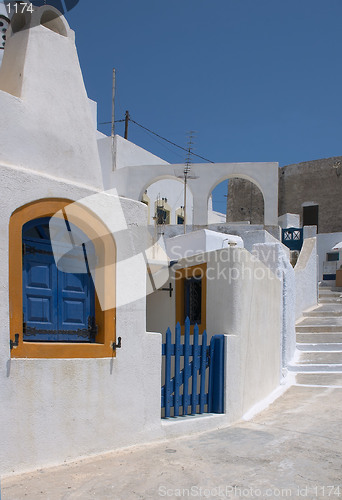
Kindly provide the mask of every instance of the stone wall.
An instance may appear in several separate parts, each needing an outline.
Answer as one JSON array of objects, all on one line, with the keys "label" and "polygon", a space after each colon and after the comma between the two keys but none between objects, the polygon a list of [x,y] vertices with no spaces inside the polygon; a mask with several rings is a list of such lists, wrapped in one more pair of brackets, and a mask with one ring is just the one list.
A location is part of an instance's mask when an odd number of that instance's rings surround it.
[{"label": "stone wall", "polygon": [[[310,161],[286,166],[279,169],[279,216],[286,213],[299,214],[302,222],[303,209],[301,205],[313,203],[319,205],[318,233],[342,232],[342,212],[340,208],[341,204],[342,180],[342,156]],[[262,195],[258,188],[250,182],[243,179],[229,179],[227,211],[227,220],[231,222],[249,220],[253,223],[263,223],[263,200]],[[252,221],[249,215],[252,214]]]},{"label": "stone wall", "polygon": [[228,187],[227,212],[227,222],[250,221],[251,224],[263,224],[264,220],[264,202],[262,194],[258,187],[248,180],[238,178],[229,180]]},{"label": "stone wall", "polygon": [[[305,162],[282,167],[279,172],[279,215],[286,213],[297,213],[301,215],[301,223],[302,221],[302,204],[310,202],[319,204],[318,227],[318,233],[326,233],[342,231],[342,218],[341,203],[342,181],[342,156]],[[341,166],[337,163],[341,161]]]}]

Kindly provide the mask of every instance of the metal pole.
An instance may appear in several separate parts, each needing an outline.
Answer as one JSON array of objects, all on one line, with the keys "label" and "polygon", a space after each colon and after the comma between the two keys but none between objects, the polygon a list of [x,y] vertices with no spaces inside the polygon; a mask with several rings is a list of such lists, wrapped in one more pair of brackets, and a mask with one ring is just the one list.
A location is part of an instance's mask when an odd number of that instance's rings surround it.
[{"label": "metal pole", "polygon": [[128,139],[128,125],[130,117],[129,115],[129,111],[126,111],[125,118],[125,133],[124,138],[127,139]]},{"label": "metal pole", "polygon": [[115,133],[115,100],[116,82],[116,71],[114,67],[113,70],[113,78],[112,97],[112,123],[111,136],[114,137]]},{"label": "metal pole", "polygon": [[112,126],[111,130],[112,148],[112,170],[115,171],[116,169],[116,159],[115,142],[115,138],[114,140],[115,134],[115,101],[116,81],[116,71],[114,67],[113,69],[113,77],[112,98]]},{"label": "metal pole", "polygon": [[186,234],[186,212],[187,194],[187,173],[185,169],[184,174],[184,210],[184,234]]}]

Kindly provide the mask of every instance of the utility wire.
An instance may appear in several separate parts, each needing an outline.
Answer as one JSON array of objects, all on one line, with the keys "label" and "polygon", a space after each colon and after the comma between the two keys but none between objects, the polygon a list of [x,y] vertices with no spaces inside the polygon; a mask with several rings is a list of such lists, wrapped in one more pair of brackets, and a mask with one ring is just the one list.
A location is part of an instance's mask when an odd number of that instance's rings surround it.
[{"label": "utility wire", "polygon": [[144,133],[151,139],[152,139],[158,144],[167,150],[174,155],[175,155],[183,159],[184,155],[183,155],[179,152],[177,152],[163,142],[157,138],[152,134],[149,132],[145,130],[143,130]]},{"label": "utility wire", "polygon": [[[130,121],[141,128],[150,133],[176,147],[188,153],[189,155],[189,150],[171,141],[157,133],[151,130],[137,122],[131,118],[129,118],[129,122]],[[190,150],[190,154],[197,157],[202,159],[210,163],[216,163],[211,160],[197,154],[191,151]],[[120,120],[115,120],[114,124],[115,123],[118,123],[125,122],[125,118]],[[103,125],[107,124],[111,124],[113,122],[102,122],[99,124]]]},{"label": "utility wire", "polygon": [[[120,120],[115,120],[114,123],[118,123],[126,121],[124,120],[126,119],[122,119]],[[108,124],[112,124],[112,122],[100,122],[101,125]]]},{"label": "utility wire", "polygon": [[[140,124],[131,118],[129,120],[138,126],[156,136],[167,142],[180,149],[188,153],[189,153],[189,150],[181,146],[180,146],[173,142],[160,135],[144,126]],[[210,163],[214,163],[214,162],[204,157],[192,152],[190,152],[191,154],[192,155],[200,158]]]}]

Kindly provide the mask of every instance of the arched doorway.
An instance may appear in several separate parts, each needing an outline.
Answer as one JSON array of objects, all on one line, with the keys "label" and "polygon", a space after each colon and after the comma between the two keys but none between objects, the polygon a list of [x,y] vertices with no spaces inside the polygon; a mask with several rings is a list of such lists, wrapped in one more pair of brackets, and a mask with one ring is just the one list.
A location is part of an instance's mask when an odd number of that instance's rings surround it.
[{"label": "arched doorway", "polygon": [[[175,225],[184,223],[184,182],[180,179],[178,180],[169,178],[167,179],[161,179],[154,182],[144,189],[144,194],[140,201],[147,204],[145,200],[149,198],[149,218],[148,223],[151,225],[158,224]],[[193,220],[193,196],[191,190],[187,186],[186,207],[186,218],[187,224],[192,224]]]},{"label": "arched doorway", "polygon": [[256,184],[247,179],[235,177],[221,182],[212,190],[213,205],[213,209],[225,213],[227,223],[231,222],[234,223],[264,224],[264,200],[262,192]]}]

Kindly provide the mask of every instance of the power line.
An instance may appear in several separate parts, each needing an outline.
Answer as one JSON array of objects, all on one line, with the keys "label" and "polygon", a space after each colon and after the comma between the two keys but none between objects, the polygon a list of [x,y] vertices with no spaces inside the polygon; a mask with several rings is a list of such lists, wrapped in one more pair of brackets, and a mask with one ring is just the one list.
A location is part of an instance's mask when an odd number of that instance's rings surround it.
[{"label": "power line", "polygon": [[[189,151],[188,149],[181,146],[153,131],[137,122],[130,117],[129,116],[129,121],[133,123],[153,135],[180,149],[188,153],[189,155]],[[216,163],[211,160],[206,158],[191,151],[190,150],[190,154],[197,157],[202,159],[210,163]],[[115,120],[114,124],[115,123],[121,123],[126,121],[126,119],[122,119],[120,120]],[[99,124],[103,125],[108,124],[112,124],[112,122],[102,122]]]},{"label": "power line", "polygon": [[[115,120],[114,123],[120,123],[125,121],[125,119],[120,119],[122,120]],[[112,124],[112,122],[100,122],[100,125],[108,124]]]},{"label": "power line", "polygon": [[[131,118],[129,120],[138,126],[154,135],[165,141],[182,150],[188,153],[189,153],[189,150],[181,146],[180,146],[157,133],[140,124]],[[190,151],[191,155],[192,155],[200,158],[210,163],[214,163],[214,162],[204,157]]]}]

